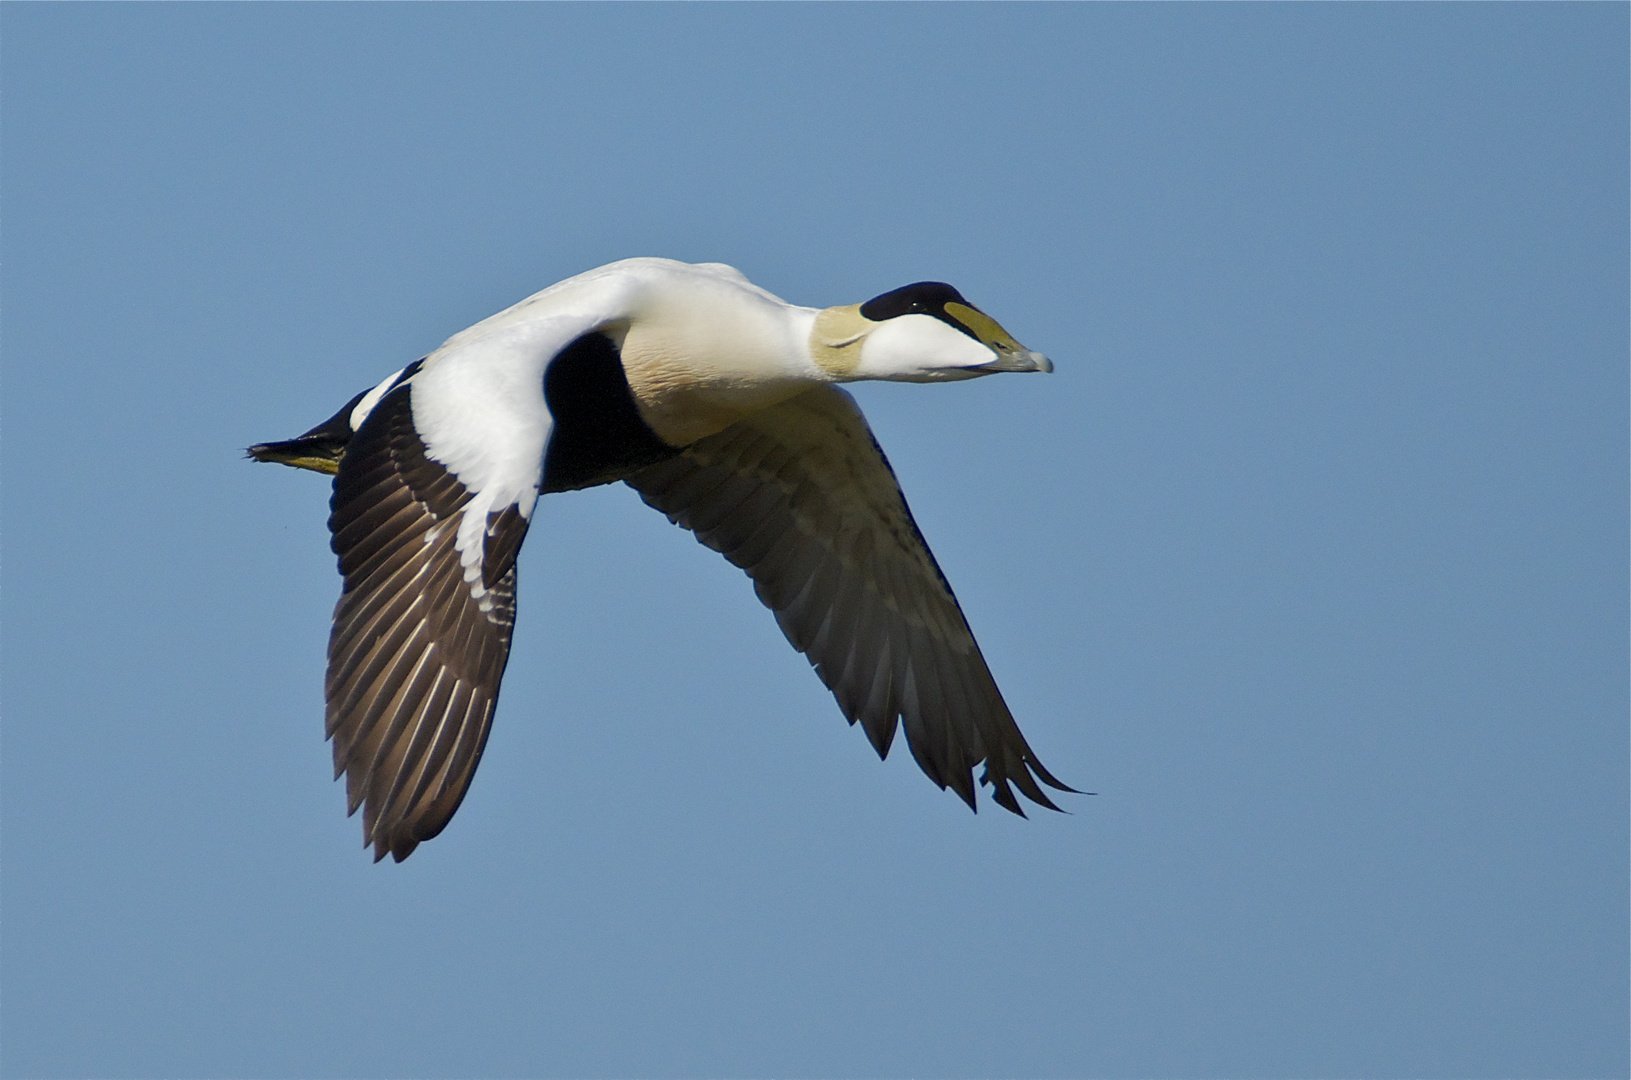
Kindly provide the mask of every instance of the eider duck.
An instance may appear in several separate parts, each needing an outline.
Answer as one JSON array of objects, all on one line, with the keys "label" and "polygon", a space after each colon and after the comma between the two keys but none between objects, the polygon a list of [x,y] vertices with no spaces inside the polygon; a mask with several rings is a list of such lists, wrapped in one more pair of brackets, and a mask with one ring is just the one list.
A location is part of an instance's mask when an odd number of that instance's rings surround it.
[{"label": "eider duck", "polygon": [[836,384],[859,380],[932,382],[1053,369],[948,284],[920,281],[856,305],[818,309],[789,305],[727,265],[640,258],[614,263],[560,282],[449,338],[441,347],[353,398],[331,418],[295,439],[252,446],[249,457],[334,475],[329,526],[344,583],[329,640],[325,698],[336,776],[346,775],[349,814],[362,808],[365,845],[400,861],[446,826],[469,787],[490,729],[515,617],[516,558],[539,495],[623,481],[652,506],[745,571],[791,644],[808,658],[851,724],[860,723],[880,757],[886,756],[900,721],[911,754],[929,778],[975,807],[974,766],[999,806],[1024,815],[1010,785],[1038,805],[1057,810],[1040,785],[1073,792],[1041,766],[1016,724],[855,400]]}]

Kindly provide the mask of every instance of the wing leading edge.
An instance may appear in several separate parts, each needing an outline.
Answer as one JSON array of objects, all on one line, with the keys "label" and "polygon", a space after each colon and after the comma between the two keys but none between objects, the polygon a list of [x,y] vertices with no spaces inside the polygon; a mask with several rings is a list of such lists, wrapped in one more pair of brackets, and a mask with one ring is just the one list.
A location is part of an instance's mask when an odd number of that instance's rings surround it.
[{"label": "wing leading edge", "polygon": [[464,509],[473,497],[456,476],[428,457],[413,422],[409,384],[386,393],[351,441],[336,477],[329,525],[344,584],[331,631],[325,694],[327,733],[332,742],[336,774],[347,777],[348,813],[363,808],[365,843],[374,845],[376,861],[389,852],[398,862],[444,828],[464,797],[486,742],[509,649],[515,610],[515,556],[528,524],[514,506],[487,516],[479,581],[468,581],[456,542]]},{"label": "wing leading edge", "polygon": [[626,480],[646,502],[748,573],[792,645],[807,656],[851,723],[859,721],[881,758],[887,755],[899,722],[913,757],[930,779],[977,807],[972,769],[984,761],[983,776],[999,806],[1024,815],[1009,783],[1036,804],[1058,810],[1036,781],[1062,791],[1074,791],[1047,772],[1026,742],[998,689],[949,586],[918,530],[887,461],[850,394],[835,387],[821,385],[686,448],[682,455],[635,472]]}]

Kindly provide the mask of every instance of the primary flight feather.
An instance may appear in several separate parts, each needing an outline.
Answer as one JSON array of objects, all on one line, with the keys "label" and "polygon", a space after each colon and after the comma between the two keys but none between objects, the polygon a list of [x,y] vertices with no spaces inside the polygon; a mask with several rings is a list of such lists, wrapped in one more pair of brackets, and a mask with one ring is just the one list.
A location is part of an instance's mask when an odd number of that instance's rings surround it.
[{"label": "primary flight feather", "polygon": [[455,335],[434,352],[353,398],[334,417],[298,438],[250,447],[249,456],[335,475],[329,524],[343,582],[328,649],[326,728],[352,813],[362,808],[365,843],[399,861],[444,828],[467,791],[490,729],[515,617],[515,560],[539,494],[620,482],[745,571],[793,646],[807,656],[851,723],[859,722],[882,757],[900,725],[914,759],[932,780],[975,806],[975,766],[1001,806],[1021,814],[1013,788],[1038,805],[1055,808],[1040,785],[1071,792],[1038,762],[1007,708],[950,588],[918,530],[890,468],[853,399],[836,383],[869,379],[930,382],[1053,368],[948,285],[922,281],[854,305],[817,310],[786,304],[727,266],[645,258],[621,261],[561,282]]}]

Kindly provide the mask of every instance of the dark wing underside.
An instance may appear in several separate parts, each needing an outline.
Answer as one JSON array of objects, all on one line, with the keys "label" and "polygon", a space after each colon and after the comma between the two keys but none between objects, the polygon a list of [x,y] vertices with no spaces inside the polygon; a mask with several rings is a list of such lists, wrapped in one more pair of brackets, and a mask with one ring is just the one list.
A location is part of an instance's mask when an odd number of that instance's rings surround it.
[{"label": "dark wing underside", "polygon": [[485,745],[510,644],[515,592],[514,557],[527,524],[514,510],[490,516],[485,544],[483,594],[478,598],[464,576],[455,542],[462,509],[472,496],[456,477],[428,457],[412,423],[409,385],[387,393],[350,442],[336,476],[330,527],[344,582],[331,633],[326,684],[326,732],[332,740],[336,774],[346,774],[349,813],[362,807],[365,842],[374,846],[376,861],[388,852],[399,861],[444,828],[464,796]]},{"label": "dark wing underside", "polygon": [[976,805],[972,769],[983,761],[994,800],[1014,813],[1022,813],[1009,783],[1035,803],[1057,810],[1036,781],[1070,792],[1037,761],[1004,702],[958,605],[912,518],[893,473],[849,393],[823,385],[688,447],[681,456],[637,471],[626,480],[646,501],[747,572],[793,646],[806,654],[852,724],[859,720],[880,756],[886,756],[899,720],[914,758],[936,785],[953,788],[972,808]]}]

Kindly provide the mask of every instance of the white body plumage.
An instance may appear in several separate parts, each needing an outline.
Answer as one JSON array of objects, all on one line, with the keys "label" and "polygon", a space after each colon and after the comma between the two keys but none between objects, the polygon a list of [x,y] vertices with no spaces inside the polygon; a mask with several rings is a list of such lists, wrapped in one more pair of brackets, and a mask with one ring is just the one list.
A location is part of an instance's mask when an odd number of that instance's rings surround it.
[{"label": "white body plumage", "polygon": [[353,811],[363,806],[365,837],[377,852],[402,858],[445,826],[470,782],[491,722],[514,615],[515,556],[541,493],[620,481],[748,572],[794,646],[808,655],[852,723],[860,721],[881,755],[902,722],[912,754],[932,779],[974,803],[971,769],[982,761],[996,800],[1018,813],[1009,782],[1032,800],[1051,807],[1036,780],[1066,791],[1034,758],[1002,700],[963,618],[852,398],[831,384],[862,379],[929,381],[1052,368],[947,285],[920,282],[850,307],[815,309],[786,304],[727,266],[632,258],[570,278],[476,324],[350,402],[334,418],[297,439],[252,447],[250,456],[336,474],[331,529],[345,584],[329,646],[328,728]]}]

